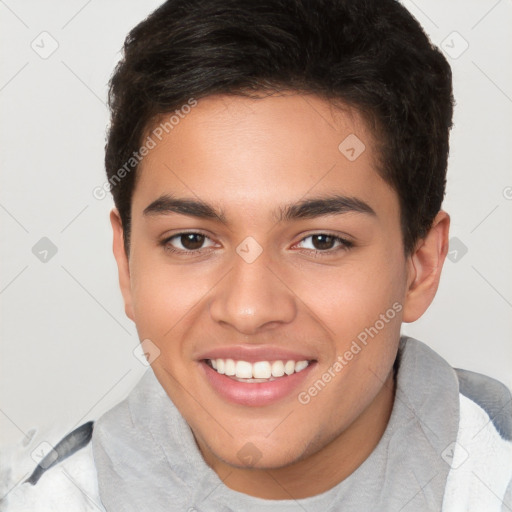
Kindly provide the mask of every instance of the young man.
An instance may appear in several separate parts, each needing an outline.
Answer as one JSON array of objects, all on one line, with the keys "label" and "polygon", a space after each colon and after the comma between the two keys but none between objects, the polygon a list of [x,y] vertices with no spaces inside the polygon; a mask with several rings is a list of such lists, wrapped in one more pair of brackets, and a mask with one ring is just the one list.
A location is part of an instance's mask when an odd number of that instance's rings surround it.
[{"label": "young man", "polygon": [[442,210],[452,111],[451,69],[405,8],[393,0],[358,1],[328,0],[170,0],[128,34],[123,59],[112,78],[110,96],[112,119],[106,150],[106,170],[116,207],[111,214],[115,253],[126,313],[134,322],[151,368],[127,399],[92,424],[86,424],[65,438],[27,480],[9,494],[4,510],[210,511],[383,510],[503,511],[512,508],[512,420],[510,391],[490,378],[453,368],[420,341],[400,336],[401,323],[418,320],[434,299],[448,245],[449,216]]}]

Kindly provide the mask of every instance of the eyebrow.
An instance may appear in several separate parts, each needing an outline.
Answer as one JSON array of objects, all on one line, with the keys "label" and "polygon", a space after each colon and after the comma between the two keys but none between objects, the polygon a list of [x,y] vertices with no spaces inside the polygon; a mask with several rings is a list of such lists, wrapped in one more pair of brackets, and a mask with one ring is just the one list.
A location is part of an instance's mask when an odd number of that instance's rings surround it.
[{"label": "eyebrow", "polygon": [[330,215],[336,215],[348,213],[359,213],[377,217],[376,213],[370,205],[358,198],[339,195],[331,195],[333,196],[313,198],[302,200],[296,203],[286,205],[280,208],[275,216],[278,222],[295,220],[297,219],[312,218]]},{"label": "eyebrow", "polygon": [[202,201],[192,199],[180,198],[176,198],[167,194],[161,196],[146,207],[143,212],[143,216],[164,215],[175,213],[205,219],[217,219],[226,225],[227,221],[222,212],[216,210],[214,206],[208,204]]},{"label": "eyebrow", "polygon": [[[377,216],[373,208],[361,199],[339,195],[331,195],[331,196],[306,199],[279,207],[273,214],[274,219],[279,222],[313,218],[330,215],[337,215],[349,213],[358,213],[373,216]],[[166,194],[161,196],[146,207],[143,212],[143,216],[166,215],[174,213],[204,219],[215,219],[227,225],[227,220],[223,212],[217,209],[212,205],[195,199],[179,198]]]}]

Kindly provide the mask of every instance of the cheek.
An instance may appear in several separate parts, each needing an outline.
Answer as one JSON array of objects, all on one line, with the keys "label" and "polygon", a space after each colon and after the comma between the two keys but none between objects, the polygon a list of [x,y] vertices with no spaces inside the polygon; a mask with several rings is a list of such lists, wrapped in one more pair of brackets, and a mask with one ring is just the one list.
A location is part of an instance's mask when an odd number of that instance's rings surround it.
[{"label": "cheek", "polygon": [[176,269],[160,261],[149,259],[137,258],[131,268],[132,290],[132,296],[135,321],[140,336],[151,339],[164,340],[172,336],[182,323],[186,323],[190,315],[194,315],[194,310],[208,291],[208,281],[206,276],[183,267]]},{"label": "cheek", "polygon": [[[327,330],[339,340],[353,339],[364,328],[372,325],[396,303],[402,304],[405,293],[406,274],[403,259],[399,253],[395,254],[383,250],[360,258],[356,255],[347,258],[347,262],[338,267],[320,266],[305,268],[295,279],[294,291],[315,314]],[[399,324],[399,319],[390,323]]]},{"label": "cheek", "polygon": [[[315,313],[333,341],[335,355],[324,361],[321,370],[321,377],[330,382],[324,389],[322,385],[318,386],[322,391],[317,398],[311,399],[312,416],[328,413],[333,424],[338,424],[344,419],[339,417],[341,411],[359,411],[369,404],[360,397],[373,398],[384,382],[393,364],[400,334],[402,304],[405,290],[405,264],[399,250],[387,247],[361,259],[353,258],[342,267],[322,269],[323,275],[310,276],[302,281],[301,296],[309,298],[308,305]],[[330,403],[337,403],[342,400],[344,407],[325,407]],[[315,382],[309,382],[308,386],[316,386]]]}]

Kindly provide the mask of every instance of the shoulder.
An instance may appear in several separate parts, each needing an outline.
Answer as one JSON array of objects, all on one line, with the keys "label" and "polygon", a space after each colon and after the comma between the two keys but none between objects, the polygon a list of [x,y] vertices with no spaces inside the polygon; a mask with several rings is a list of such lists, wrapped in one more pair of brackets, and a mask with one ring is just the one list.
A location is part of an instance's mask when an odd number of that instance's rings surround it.
[{"label": "shoulder", "polygon": [[443,457],[450,467],[446,488],[443,511],[474,509],[499,512],[512,508],[512,395],[509,389],[498,381],[487,376],[465,370],[456,369],[459,385],[460,416],[457,438],[443,453]]},{"label": "shoulder", "polygon": [[[4,486],[0,507],[0,512],[79,512],[93,509],[103,511],[99,495],[97,478],[90,439],[92,434],[92,423],[88,423],[76,429],[52,447],[47,442],[33,441],[24,446],[11,449],[7,455],[8,467],[2,467]],[[33,459],[40,460],[37,465]],[[47,453],[43,458],[42,452]]]},{"label": "shoulder", "polygon": [[461,394],[479,406],[489,417],[495,428],[502,438],[511,441],[512,439],[512,393],[503,383],[490,377],[471,371],[460,369],[455,369],[459,383],[459,390]]}]

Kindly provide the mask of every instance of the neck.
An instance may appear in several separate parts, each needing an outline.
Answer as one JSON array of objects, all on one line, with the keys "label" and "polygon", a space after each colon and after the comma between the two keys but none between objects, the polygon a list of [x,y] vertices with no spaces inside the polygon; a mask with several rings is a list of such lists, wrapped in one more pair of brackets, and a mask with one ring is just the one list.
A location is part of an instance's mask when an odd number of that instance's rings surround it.
[{"label": "neck", "polygon": [[245,469],[235,468],[218,459],[200,443],[200,448],[206,461],[230,489],[260,498],[277,500],[305,498],[319,494],[332,488],[353,473],[368,457],[376,447],[386,428],[393,408],[395,389],[394,371],[392,371],[376,397],[357,419],[345,430],[326,445],[308,457],[284,467],[273,469]]}]

